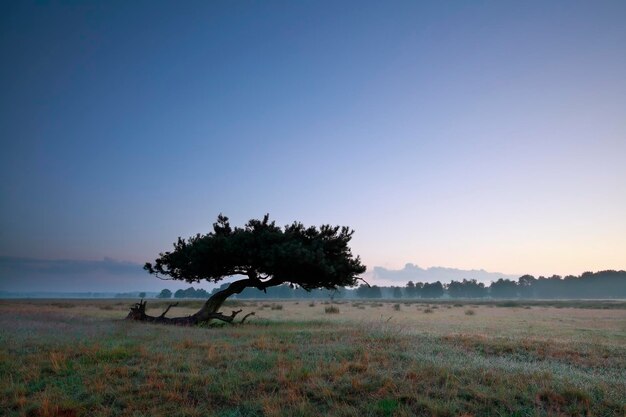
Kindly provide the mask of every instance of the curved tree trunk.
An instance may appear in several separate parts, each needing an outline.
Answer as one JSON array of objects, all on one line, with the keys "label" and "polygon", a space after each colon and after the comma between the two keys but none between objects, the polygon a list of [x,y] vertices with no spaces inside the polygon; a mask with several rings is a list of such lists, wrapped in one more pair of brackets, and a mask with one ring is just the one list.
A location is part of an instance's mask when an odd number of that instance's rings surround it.
[{"label": "curved tree trunk", "polygon": [[244,280],[236,281],[230,284],[226,289],[219,291],[214,294],[206,301],[201,309],[191,317],[194,317],[200,322],[211,320],[216,313],[219,314],[218,311],[222,306],[226,299],[232,295],[241,293],[245,288],[249,286],[249,278]]},{"label": "curved tree trunk", "polygon": [[[150,316],[145,313],[146,305],[147,301],[141,301],[133,306],[126,319],[157,323],[190,326],[202,323],[207,323],[213,320],[219,320],[232,323],[236,315],[243,310],[232,311],[231,315],[224,315],[218,311],[222,306],[225,300],[232,295],[241,293],[245,288],[252,287],[264,290],[268,287],[282,284],[283,282],[272,278],[266,281],[261,281],[255,273],[250,273],[249,278],[236,281],[232,283],[226,288],[215,293],[207,300],[199,311],[190,316],[169,318],[165,317],[165,315],[173,305],[168,306],[164,312],[159,316]],[[244,318],[242,322],[249,316],[255,313],[249,313]]]}]

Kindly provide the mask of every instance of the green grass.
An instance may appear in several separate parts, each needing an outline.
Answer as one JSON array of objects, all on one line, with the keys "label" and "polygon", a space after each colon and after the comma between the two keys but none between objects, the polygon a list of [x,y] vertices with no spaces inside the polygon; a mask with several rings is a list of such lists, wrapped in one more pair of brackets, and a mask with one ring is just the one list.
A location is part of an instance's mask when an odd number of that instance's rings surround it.
[{"label": "green grass", "polygon": [[[339,314],[326,314],[324,305],[309,307],[307,303],[281,302],[284,310],[260,310],[251,303],[238,303],[238,308],[257,312],[246,325],[217,328],[183,328],[122,321],[128,306],[118,301],[2,302],[0,311],[0,415],[13,416],[471,416],[623,416],[626,387],[626,310],[557,308],[549,306],[484,310],[484,314],[467,317],[464,308],[439,309],[434,315],[411,309],[394,310],[394,303],[377,303],[375,308],[343,304]],[[151,306],[158,312],[167,303]],[[196,304],[181,309],[186,315]]]}]

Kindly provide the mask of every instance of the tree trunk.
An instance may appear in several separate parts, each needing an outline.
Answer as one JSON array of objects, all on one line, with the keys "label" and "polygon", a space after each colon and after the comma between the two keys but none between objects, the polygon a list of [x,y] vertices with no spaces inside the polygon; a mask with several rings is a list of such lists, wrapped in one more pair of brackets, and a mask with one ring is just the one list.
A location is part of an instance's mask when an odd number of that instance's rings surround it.
[{"label": "tree trunk", "polygon": [[[240,281],[236,281],[224,290],[219,291],[214,294],[206,301],[201,309],[193,315],[198,322],[209,321],[212,319],[214,314],[219,314],[218,311],[222,306],[226,299],[232,295],[239,293],[244,290],[246,286],[242,284],[237,285],[234,287],[242,287],[237,291],[232,287]],[[241,280],[245,282],[249,280]]]},{"label": "tree trunk", "polygon": [[[226,288],[213,294],[204,304],[200,310],[193,315],[182,317],[167,318],[165,315],[173,305],[168,306],[164,312],[159,316],[150,316],[145,313],[146,305],[147,301],[142,300],[133,306],[126,319],[165,324],[170,324],[188,326],[196,325],[202,323],[207,323],[213,320],[219,320],[232,323],[235,316],[243,310],[232,311],[231,315],[225,315],[217,311],[221,308],[226,299],[232,295],[241,293],[246,287],[253,287],[262,290],[270,286],[279,285],[283,281],[278,281],[273,278],[266,281],[261,281],[255,273],[250,273],[248,278],[233,282]],[[249,313],[244,319],[255,313]]]},{"label": "tree trunk", "polygon": [[205,322],[209,322],[214,319],[220,320],[225,322],[232,323],[236,315],[240,313],[243,310],[235,310],[228,316],[218,312],[204,313],[200,316],[198,315],[202,310],[195,314],[189,316],[169,318],[164,316],[173,305],[169,305],[163,313],[159,316],[150,316],[145,313],[147,301],[143,301],[143,300],[131,307],[131,310],[125,319],[130,320],[134,320],[162,324],[169,324],[185,326],[193,326]]}]

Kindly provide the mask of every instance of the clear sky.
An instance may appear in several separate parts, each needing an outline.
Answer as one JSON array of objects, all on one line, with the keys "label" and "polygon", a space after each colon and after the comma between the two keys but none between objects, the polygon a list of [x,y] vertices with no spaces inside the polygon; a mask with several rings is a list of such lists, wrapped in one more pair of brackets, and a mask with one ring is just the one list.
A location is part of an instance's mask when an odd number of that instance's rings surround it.
[{"label": "clear sky", "polygon": [[369,267],[401,268],[406,263],[537,275],[578,274],[588,270],[626,269],[626,1],[346,2],[342,1],[50,2],[7,1],[0,3],[0,256],[80,260],[114,259],[142,263],[152,259],[179,237],[207,231],[220,211],[239,224],[268,212],[281,225],[298,219],[306,224],[332,223],[354,227],[353,249]]}]

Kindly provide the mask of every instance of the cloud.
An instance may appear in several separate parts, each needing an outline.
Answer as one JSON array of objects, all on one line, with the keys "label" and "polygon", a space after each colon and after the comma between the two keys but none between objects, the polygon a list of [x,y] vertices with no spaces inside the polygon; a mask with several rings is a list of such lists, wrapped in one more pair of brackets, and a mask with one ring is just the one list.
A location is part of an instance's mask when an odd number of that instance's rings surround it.
[{"label": "cloud", "polygon": [[[107,258],[100,260],[50,260],[30,258],[6,257],[0,256],[0,291],[21,292],[43,291],[52,292],[116,292],[139,291],[159,291],[165,287],[173,290],[190,287],[189,283],[178,281],[162,281],[144,271],[141,264]],[[518,275],[510,275],[479,270],[463,270],[451,268],[437,267],[424,269],[408,262],[403,269],[393,270],[378,266],[366,274],[366,278],[371,284],[382,285],[404,285],[410,280],[417,282],[432,282],[439,281],[446,283],[452,280],[473,279],[486,283],[502,278],[517,279]],[[192,286],[210,289],[216,285],[204,282]]]},{"label": "cloud", "polygon": [[464,270],[452,268],[438,267],[433,267],[425,269],[411,263],[407,263],[403,269],[393,270],[378,266],[373,267],[372,276],[378,285],[392,285],[405,284],[410,280],[414,282],[433,282],[440,281],[443,283],[447,283],[453,280],[471,279],[475,279],[486,284],[501,278],[517,279],[519,275],[513,275],[496,272],[489,272],[482,269],[478,270]]},{"label": "cloud", "polygon": [[77,260],[48,260],[28,258],[6,257],[0,257],[0,272],[1,276],[21,273],[63,275],[81,274],[97,272],[104,272],[114,275],[119,275],[136,274],[142,272],[142,265],[124,261],[117,261],[110,258],[105,258],[99,261],[87,260],[89,261]]},{"label": "cloud", "polygon": [[0,256],[0,291],[22,292],[41,291],[68,292],[118,292],[142,290],[147,291],[158,291],[164,288],[176,289],[189,287],[189,283],[170,281],[162,281],[144,271],[142,264],[105,258],[101,260],[50,260],[29,258],[7,257]]}]

